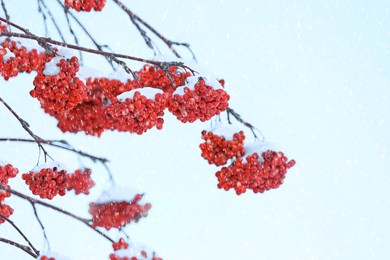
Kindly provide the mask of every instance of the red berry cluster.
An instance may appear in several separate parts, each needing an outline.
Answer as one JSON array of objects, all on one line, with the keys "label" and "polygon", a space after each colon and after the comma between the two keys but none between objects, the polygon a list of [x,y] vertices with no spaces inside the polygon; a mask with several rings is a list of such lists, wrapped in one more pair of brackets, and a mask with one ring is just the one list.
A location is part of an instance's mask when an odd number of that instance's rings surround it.
[{"label": "red berry cluster", "polygon": [[55,258],[54,257],[42,256],[41,255],[40,260],[55,260]]},{"label": "red berry cluster", "polygon": [[57,195],[64,196],[66,192],[65,190],[67,185],[66,182],[66,171],[62,170],[58,171],[56,166],[52,168],[43,168],[38,172],[31,171],[22,175],[22,178],[26,183],[34,195],[37,195],[44,199],[51,199]]},{"label": "red berry cluster", "polygon": [[[9,206],[5,204],[0,204],[0,214],[7,218],[8,218],[13,214],[14,210]],[[5,221],[5,219],[0,217],[0,224],[4,223]]]},{"label": "red berry cluster", "polygon": [[260,161],[257,153],[247,156],[246,157],[246,163],[242,157],[237,158],[235,162],[228,167],[224,167],[215,174],[218,179],[218,188],[227,190],[234,188],[238,196],[248,189],[252,189],[254,193],[262,193],[267,190],[278,188],[282,183],[288,169],[295,165],[295,160],[288,161],[282,152],[276,152],[269,150],[262,153],[262,157],[263,161]]},{"label": "red berry cluster", "polygon": [[[32,71],[36,71],[42,68],[47,60],[49,59],[47,55],[44,52],[40,53],[35,49],[29,51],[18,43],[9,39],[7,39],[1,43],[0,52],[0,72],[2,77],[6,80],[12,77],[17,76],[19,72],[25,72],[29,73]],[[10,56],[5,56],[8,54]]]},{"label": "red berry cluster", "polygon": [[[2,185],[8,188],[8,179],[16,176],[18,172],[18,169],[13,167],[10,163],[5,165],[0,165],[0,185]],[[5,204],[4,203],[5,199],[11,195],[10,193],[0,189],[0,214],[8,218],[9,217],[11,216],[14,210],[9,206]],[[0,218],[0,224],[5,222],[4,218]]]},{"label": "red berry cluster", "polygon": [[79,12],[80,11],[84,11],[89,12],[93,9],[96,11],[100,11],[104,8],[106,1],[107,0],[65,0],[65,5],[70,7],[74,9]]},{"label": "red berry cluster", "polygon": [[201,156],[207,160],[209,164],[214,164],[217,166],[225,165],[230,158],[238,157],[243,156],[245,152],[243,147],[245,136],[243,131],[234,134],[232,140],[226,140],[224,136],[217,135],[212,132],[204,131],[202,133],[202,138],[205,142],[199,145],[202,152]]},{"label": "red berry cluster", "polygon": [[[141,260],[148,259],[148,255],[146,251],[142,250],[140,253],[140,254],[142,258],[139,258],[135,256],[119,256],[115,253],[110,254],[110,260]],[[126,241],[122,238],[120,238],[118,242],[115,242],[112,244],[114,251],[124,250],[128,248],[129,246],[129,244],[125,242]],[[154,252],[153,253],[152,258],[149,260],[162,260],[162,258],[158,257],[157,258]],[[122,253],[121,253],[122,255],[124,254]]]},{"label": "red berry cluster", "polygon": [[120,238],[118,242],[113,242],[112,246],[115,252],[116,251],[122,249],[127,249],[129,246],[128,242],[127,244],[126,241],[122,238]]},{"label": "red berry cluster", "polygon": [[141,217],[146,217],[148,212],[151,207],[151,204],[147,203],[143,205],[139,205],[138,203],[141,199],[143,195],[137,194],[131,202],[127,201],[114,201],[106,203],[90,203],[89,213],[92,215],[92,226],[95,227],[99,226],[104,227],[108,230],[112,228],[120,228],[131,222],[131,221],[138,222]]},{"label": "red berry cluster", "polygon": [[0,32],[8,32],[7,26],[2,24],[0,21]]},{"label": "red berry cluster", "polygon": [[185,84],[185,79],[190,76],[190,72],[179,71],[177,66],[171,66],[167,72],[157,67],[148,65],[144,65],[142,69],[136,73],[139,77],[139,81],[132,81],[130,82],[132,89],[139,88],[139,86],[144,87],[151,87],[160,89],[168,93],[173,93],[176,89],[176,88]]},{"label": "red berry cluster", "polygon": [[76,195],[83,193],[88,195],[89,193],[90,188],[92,188],[95,184],[93,180],[91,178],[91,170],[87,168],[82,170],[77,170],[72,174],[67,174],[66,177],[66,187],[68,191],[70,190],[74,190]]},{"label": "red berry cluster", "polygon": [[224,111],[228,106],[229,95],[222,89],[215,89],[211,86],[206,85],[205,81],[200,77],[198,81],[194,86],[194,91],[187,87],[184,87],[184,94],[173,94],[172,98],[169,104],[168,110],[177,117],[177,119],[184,123],[189,122],[191,123],[199,119],[199,120],[203,122],[208,120]]},{"label": "red berry cluster", "polygon": [[163,126],[164,121],[162,117],[164,114],[164,110],[167,106],[168,99],[170,95],[166,93],[156,93],[154,100],[149,99],[138,91],[135,91],[133,98],[126,98],[123,102],[119,102],[117,98],[112,98],[112,104],[108,106],[106,112],[113,120],[113,128],[119,131],[123,131],[133,133],[142,134],[148,130],[155,126],[160,130]]},{"label": "red berry cluster", "polygon": [[0,184],[4,184],[4,185],[8,184],[8,179],[13,178],[17,175],[19,171],[18,169],[13,167],[11,164],[7,164],[3,165],[0,164]]},{"label": "red berry cluster", "polygon": [[[34,79],[33,83],[35,87],[30,93],[31,96],[38,99],[46,112],[52,115],[57,114],[63,114],[73,108],[87,97],[87,87],[76,75],[79,69],[79,65],[77,57],[73,57],[69,60],[61,59],[56,65],[61,70],[55,75],[45,75],[45,70],[42,68]],[[47,63],[46,66],[50,66]]]},{"label": "red berry cluster", "polygon": [[154,252],[153,253],[152,258],[148,258],[147,252],[143,251],[141,253],[142,258],[136,257],[135,256],[125,257],[127,256],[123,257],[118,256],[115,254],[110,254],[110,260],[144,260],[148,259],[153,260],[162,260],[162,258],[156,256]]}]

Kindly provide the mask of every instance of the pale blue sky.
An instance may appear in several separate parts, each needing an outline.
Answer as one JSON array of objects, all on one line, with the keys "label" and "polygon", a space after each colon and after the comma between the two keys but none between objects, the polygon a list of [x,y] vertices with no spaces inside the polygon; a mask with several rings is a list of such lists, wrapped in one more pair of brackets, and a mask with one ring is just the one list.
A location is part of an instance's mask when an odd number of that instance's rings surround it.
[{"label": "pale blue sky", "polygon": [[[28,75],[1,84],[0,93],[31,125],[32,129],[45,138],[65,138],[79,148],[111,159],[110,167],[118,182],[139,189],[153,205],[149,216],[126,229],[134,241],[146,244],[166,260],[224,259],[228,260],[287,259],[389,259],[390,229],[389,155],[390,137],[389,106],[390,92],[390,1],[215,1],[146,1],[123,1],[168,38],[190,43],[200,63],[226,81],[226,89],[231,95],[230,105],[261,130],[267,139],[279,145],[288,156],[298,162],[288,173],[284,183],[279,189],[260,194],[249,192],[237,197],[233,191],[227,192],[216,189],[215,169],[200,157],[201,130],[209,128],[209,123],[182,124],[167,114],[164,129],[137,136],[124,133],[104,133],[100,139],[68,134],[63,136],[55,126],[56,122],[40,111],[38,102],[29,97],[28,92],[32,87],[32,77]],[[111,249],[110,244],[73,220],[40,208],[51,243],[51,248],[73,259],[106,259]],[[151,57],[152,53],[147,49],[126,16],[110,0],[102,14],[80,14],[82,18],[96,35],[99,42],[108,44],[116,51],[137,56]],[[43,33],[42,18],[37,14],[35,1],[6,1],[11,18],[37,33]],[[41,232],[27,203],[15,198],[9,201],[16,211],[12,218],[40,248],[43,244]],[[53,203],[87,217],[87,203],[97,197],[104,186],[106,175],[102,166],[94,166],[94,178],[98,184],[90,197],[76,198],[72,197],[55,199]],[[0,149],[3,159],[13,162],[26,171],[34,166],[37,150],[34,146],[1,143]],[[0,136],[27,137],[18,124],[4,108],[0,107]],[[26,254],[5,244],[0,244],[0,259],[30,259]],[[77,159],[72,155],[50,149],[56,159],[77,166]],[[21,240],[11,228],[0,225],[0,235]],[[89,62],[108,72],[108,67],[101,58],[87,57]],[[23,189],[23,185],[13,181],[14,186]]]}]

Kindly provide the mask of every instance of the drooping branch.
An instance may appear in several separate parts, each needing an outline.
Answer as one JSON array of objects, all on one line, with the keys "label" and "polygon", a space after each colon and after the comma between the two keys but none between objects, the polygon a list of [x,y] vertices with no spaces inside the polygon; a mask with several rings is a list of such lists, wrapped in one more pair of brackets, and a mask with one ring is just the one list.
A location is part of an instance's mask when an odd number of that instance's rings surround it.
[{"label": "drooping branch", "polygon": [[48,239],[45,228],[41,220],[38,215],[37,209],[36,208],[35,203],[30,201],[31,204],[34,212],[34,214],[42,230],[45,241],[48,245],[50,249],[49,239],[48,241]]},{"label": "drooping branch", "polygon": [[150,39],[149,37],[145,38],[146,34],[139,26],[136,22],[137,21],[141,23],[143,25],[159,38],[167,45],[172,52],[177,58],[182,58],[173,46],[175,45],[182,46],[186,47],[191,53],[194,59],[196,60],[195,56],[188,43],[183,43],[169,40],[155,29],[149,24],[133,12],[128,8],[119,0],[113,0],[123,11],[127,13],[130,19],[139,31],[144,38],[146,42],[149,47],[153,48],[154,47],[148,45],[148,41],[145,39]]},{"label": "drooping branch", "polygon": [[256,139],[258,139],[257,134],[256,136],[255,130],[259,132],[263,140],[265,139],[265,138],[261,131],[255,127],[253,125],[242,119],[241,115],[236,112],[236,111],[229,107],[228,107],[226,111],[227,111],[227,115],[229,124],[231,123],[230,119],[230,115],[232,115],[238,122],[242,123],[242,124],[250,129]]},{"label": "drooping branch", "polygon": [[11,193],[12,194],[29,202],[32,203],[41,205],[56,211],[68,216],[83,223],[108,240],[113,243],[115,241],[99,230],[94,228],[90,223],[91,220],[89,219],[82,218],[72,213],[60,208],[50,204],[41,200],[35,199],[19,192],[8,187],[2,184],[0,184],[0,190]]},{"label": "drooping branch", "polygon": [[7,20],[11,19],[10,18],[10,17],[7,11],[5,4],[3,0],[1,0],[1,6],[5,15]]},{"label": "drooping branch", "polygon": [[43,151],[45,158],[45,162],[47,157],[51,158],[47,152],[41,144],[41,142],[39,141],[43,140],[43,139],[32,132],[28,123],[17,114],[0,96],[0,101],[14,116],[20,123],[24,130],[34,139],[37,144],[39,148],[39,149]]},{"label": "drooping branch", "polygon": [[[91,34],[76,16],[67,8],[65,6],[60,0],[57,0],[57,3],[64,9],[65,15],[69,15],[80,27],[88,37],[93,43],[98,50],[103,51],[103,48],[108,48],[108,45],[103,45],[99,44]],[[113,70],[115,69],[111,60],[106,57],[105,57],[106,59],[109,63]]]},{"label": "drooping branch", "polygon": [[46,3],[42,0],[38,0],[39,7],[41,11],[43,18],[44,16],[45,30],[47,30],[46,20],[46,16],[41,7],[41,4],[44,7],[50,18],[58,33],[60,37],[63,42],[67,42],[66,41],[60,28],[57,23],[57,22],[54,17],[50,10],[50,9],[47,8]]},{"label": "drooping branch", "polygon": [[[73,147],[62,145],[64,142],[60,140],[45,140],[43,139],[37,140],[18,138],[0,138],[0,143],[1,141],[6,142],[17,142],[36,143],[43,144],[66,150],[80,155],[81,156],[86,157],[90,159],[94,162],[100,162],[104,164],[105,164],[110,161],[109,160],[105,158],[101,157],[98,157],[79,150],[74,149]],[[60,143],[62,144],[57,144]]]},{"label": "drooping branch", "polygon": [[[24,28],[23,27],[16,24],[7,19],[0,17],[0,21],[2,21],[13,27],[14,27],[23,32],[27,35],[33,35],[28,29]],[[37,40],[37,41],[40,46],[44,48],[47,53],[52,53],[54,52],[50,45],[43,41],[39,40]],[[0,37],[3,32],[1,30],[0,35]]]},{"label": "drooping branch", "polygon": [[1,218],[8,222],[23,238],[28,244],[33,251],[34,251],[36,255],[39,255],[39,251],[33,246],[31,242],[26,236],[19,228],[15,223],[5,216],[1,214],[0,213],[0,218]]},{"label": "drooping branch", "polygon": [[31,34],[25,34],[9,32],[2,32],[4,31],[0,32],[0,36],[14,37],[21,38],[30,39],[34,40],[38,42],[43,42],[70,49],[73,49],[94,54],[101,55],[108,57],[114,57],[126,59],[152,64],[158,66],[162,63],[157,61],[141,58],[133,56],[115,53],[102,51],[79,46],[75,45],[69,44],[51,39],[46,37],[41,37]]},{"label": "drooping branch", "polygon": [[23,245],[11,240],[4,238],[0,237],[0,242],[2,242],[11,245],[20,249],[24,251],[30,255],[35,258],[36,258],[40,255],[35,254],[30,247]]}]

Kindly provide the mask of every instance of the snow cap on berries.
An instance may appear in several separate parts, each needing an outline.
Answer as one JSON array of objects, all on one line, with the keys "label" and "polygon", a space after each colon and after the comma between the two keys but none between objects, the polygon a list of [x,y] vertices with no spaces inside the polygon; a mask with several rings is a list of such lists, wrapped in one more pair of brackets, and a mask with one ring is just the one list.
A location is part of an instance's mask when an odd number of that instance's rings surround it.
[{"label": "snow cap on berries", "polygon": [[240,129],[232,124],[219,123],[217,124],[208,130],[208,131],[213,133],[215,135],[222,136],[228,141],[233,140],[234,134],[239,133],[240,131]]},{"label": "snow cap on berries", "polygon": [[145,88],[140,88],[134,89],[130,91],[124,92],[121,94],[117,96],[118,101],[122,102],[126,100],[127,99],[133,99],[134,97],[134,93],[138,91],[140,94],[144,96],[148,99],[155,101],[155,97],[157,93],[161,94],[165,93],[162,90],[154,88],[148,87],[143,87]]},{"label": "snow cap on berries", "polygon": [[267,150],[276,151],[280,151],[279,147],[278,147],[273,143],[269,142],[265,140],[256,140],[256,141],[249,143],[244,143],[245,154],[244,157],[257,153],[259,157],[258,159],[261,163],[263,161],[262,154],[264,152],[269,151]]}]

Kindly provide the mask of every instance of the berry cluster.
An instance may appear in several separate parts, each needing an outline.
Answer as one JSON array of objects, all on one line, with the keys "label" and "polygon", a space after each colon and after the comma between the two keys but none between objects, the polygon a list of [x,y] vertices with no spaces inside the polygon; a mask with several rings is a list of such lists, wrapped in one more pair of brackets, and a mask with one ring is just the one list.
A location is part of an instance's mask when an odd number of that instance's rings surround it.
[{"label": "berry cluster", "polygon": [[7,164],[3,165],[0,164],[0,184],[4,184],[4,185],[8,184],[8,179],[13,178],[17,175],[19,171],[18,169],[13,167],[11,164]]},{"label": "berry cluster", "polygon": [[[141,250],[139,253],[140,257],[134,256],[129,256],[129,252],[124,251],[129,248],[129,244],[122,238],[120,238],[118,242],[114,242],[112,245],[115,252],[115,253],[110,254],[110,260],[144,260],[148,259],[153,260],[162,260],[162,258],[156,256],[154,252],[153,253],[151,257],[153,258],[148,258],[148,254],[145,250]],[[124,255],[128,255],[128,256],[123,256]]]},{"label": "berry cluster", "polygon": [[82,170],[77,170],[72,174],[67,174],[66,177],[66,187],[68,191],[70,190],[74,190],[76,195],[83,193],[88,195],[89,193],[90,188],[92,188],[95,184],[93,180],[91,178],[91,170],[87,168]]},{"label": "berry cluster", "polygon": [[47,60],[51,58],[43,52],[41,53],[34,49],[29,51],[19,43],[11,40],[7,38],[1,43],[0,52],[0,73],[2,77],[6,80],[10,79],[9,78],[17,76],[19,72],[25,72],[29,73],[32,71],[36,71],[42,68]]},{"label": "berry cluster", "polygon": [[22,178],[27,184],[34,195],[37,195],[44,199],[51,199],[57,195],[64,196],[66,192],[65,190],[67,185],[66,182],[66,170],[58,170],[56,166],[52,168],[42,168],[37,172],[31,171],[22,175]]},{"label": "berry cluster", "polygon": [[165,71],[160,68],[153,66],[148,65],[144,65],[142,69],[136,73],[139,77],[138,81],[133,81],[129,82],[133,89],[141,87],[151,87],[163,90],[165,92],[169,93],[173,93],[176,89],[176,88],[181,86],[185,84],[186,78],[190,76],[190,72],[179,71],[177,66],[171,66],[168,71]]},{"label": "berry cluster", "polygon": [[202,138],[205,142],[199,145],[202,152],[201,156],[208,161],[209,164],[214,164],[217,166],[225,165],[230,158],[238,157],[243,156],[245,152],[243,147],[245,136],[243,131],[234,134],[232,140],[228,140],[223,136],[217,135],[210,131],[210,132],[204,130],[202,133]]},{"label": "berry cluster", "polygon": [[[11,164],[7,164],[3,165],[0,164],[0,185],[2,185],[6,187],[8,187],[8,179],[16,176],[18,172],[18,169],[13,167]],[[8,218],[12,215],[13,211],[13,209],[9,206],[5,204],[4,203],[5,199],[11,195],[10,193],[0,189],[0,214]],[[0,224],[5,222],[3,221],[6,221],[2,218],[0,218]]]},{"label": "berry cluster", "polygon": [[254,193],[262,193],[267,190],[278,188],[282,183],[288,169],[295,165],[295,160],[288,161],[282,152],[277,152],[268,150],[262,153],[262,157],[259,161],[259,157],[257,153],[246,156],[246,163],[242,157],[237,158],[234,163],[227,167],[224,167],[215,174],[218,179],[218,188],[227,190],[234,188],[238,196],[248,189],[252,189]]},{"label": "berry cluster", "polygon": [[96,11],[100,11],[104,8],[106,1],[107,0],[65,0],[65,5],[70,7],[74,9],[79,12],[82,11],[90,12],[92,9]]},{"label": "berry cluster", "polygon": [[[46,112],[52,115],[56,114],[63,114],[73,108],[84,100],[87,95],[87,87],[76,75],[79,69],[79,65],[77,57],[73,57],[68,61],[64,59],[60,59],[58,63],[56,63],[57,57],[52,60],[59,69],[59,71],[54,73],[51,71],[47,72],[47,67],[51,65],[47,63],[45,69],[39,70],[37,75],[34,79],[33,83],[35,87],[30,93],[31,96],[38,99]],[[50,75],[45,75],[46,72]]]},{"label": "berry cluster", "polygon": [[[0,204],[0,214],[7,218],[8,218],[13,214],[14,210],[9,206],[5,204]],[[4,223],[5,221],[5,219],[0,217],[0,224]]]},{"label": "berry cluster", "polygon": [[139,91],[135,91],[132,98],[126,98],[122,103],[116,98],[112,98],[112,103],[107,108],[106,112],[113,120],[113,128],[119,131],[124,131],[132,133],[142,134],[153,127],[156,126],[158,130],[162,129],[164,120],[163,121],[164,110],[167,106],[168,99],[170,95],[166,93],[155,93],[154,100],[142,95]]},{"label": "berry cluster", "polygon": [[141,199],[143,195],[137,194],[132,201],[114,201],[107,203],[90,203],[89,213],[92,215],[92,226],[95,227],[99,226],[106,228],[108,231],[112,228],[120,228],[131,222],[131,221],[138,222],[141,217],[146,217],[148,212],[151,207],[151,204],[147,203],[143,205],[139,205],[138,203]]},{"label": "berry cluster", "polygon": [[205,79],[204,81],[201,77],[194,85],[194,90],[186,86],[182,87],[183,93],[176,91],[174,92],[171,101],[170,99],[168,110],[177,117],[177,119],[184,123],[190,122],[191,123],[199,119],[202,122],[206,121],[226,110],[228,106],[229,95],[222,89],[215,89],[214,87],[206,85]]},{"label": "berry cluster", "polygon": [[41,255],[40,260],[56,260],[54,257],[42,256]]}]

